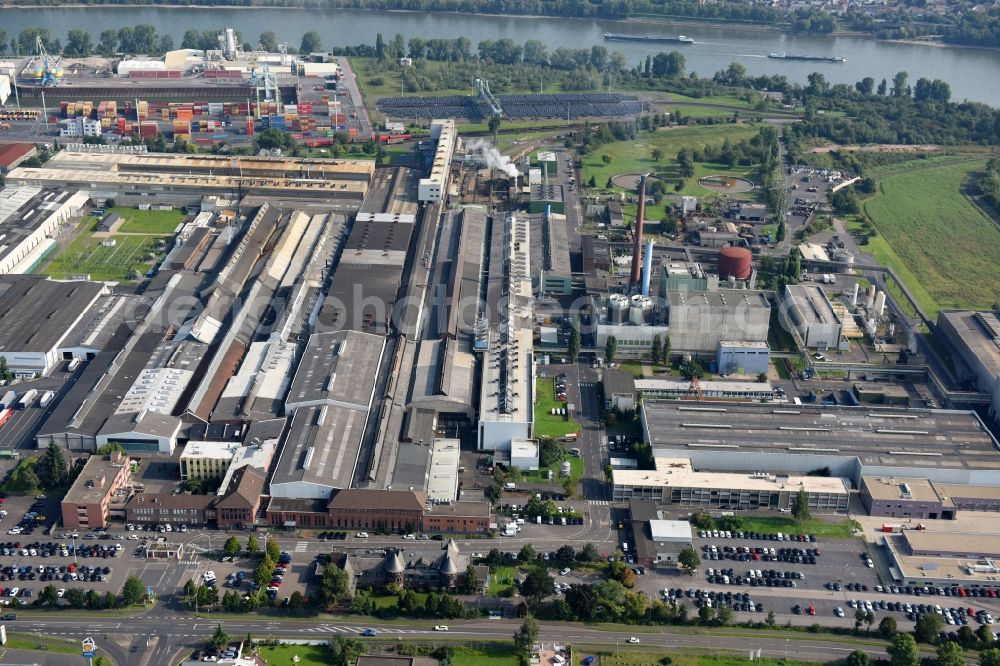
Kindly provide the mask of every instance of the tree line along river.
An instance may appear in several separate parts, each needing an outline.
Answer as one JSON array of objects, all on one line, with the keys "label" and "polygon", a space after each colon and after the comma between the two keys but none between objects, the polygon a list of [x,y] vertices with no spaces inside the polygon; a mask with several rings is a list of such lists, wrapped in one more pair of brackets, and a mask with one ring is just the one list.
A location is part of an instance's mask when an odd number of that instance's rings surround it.
[{"label": "tree line along river", "polygon": [[[319,31],[325,48],[340,45],[373,44],[379,31],[388,39],[398,32],[406,37],[453,38],[465,35],[475,45],[481,40],[509,38],[521,43],[529,39],[541,40],[551,51],[559,47],[578,48],[599,44],[623,52],[630,66],[642,62],[647,54],[676,49],[685,55],[687,69],[707,77],[734,61],[742,63],[750,74],[784,74],[790,81],[805,84],[809,72],[821,71],[829,82],[851,84],[867,76],[890,79],[897,71],[906,70],[912,82],[920,77],[945,79],[951,86],[953,100],[969,99],[1000,107],[1000,50],[940,47],[888,42],[855,36],[784,34],[765,30],[668,22],[613,21],[548,17],[512,17],[430,12],[394,12],[339,9],[334,10],[237,8],[151,7],[124,7],[0,9],[0,23],[11,38],[27,27],[45,27],[62,40],[72,27],[88,30],[95,41],[102,30],[142,24],[153,24],[161,34],[170,34],[178,45],[186,29],[215,30],[227,25],[238,29],[251,44],[262,31],[273,30],[280,40],[296,46],[306,31]],[[675,36],[682,34],[695,40],[692,44],[647,43],[603,40],[604,32]],[[839,63],[770,59],[768,53],[784,51],[790,54],[843,57],[847,62]]]}]

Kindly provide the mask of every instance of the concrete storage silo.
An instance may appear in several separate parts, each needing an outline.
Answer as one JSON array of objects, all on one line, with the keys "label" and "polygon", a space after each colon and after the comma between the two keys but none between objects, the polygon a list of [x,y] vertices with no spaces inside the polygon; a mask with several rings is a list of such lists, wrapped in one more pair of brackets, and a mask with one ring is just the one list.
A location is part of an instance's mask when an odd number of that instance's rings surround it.
[{"label": "concrete storage silo", "polygon": [[886,305],[886,296],[883,291],[879,291],[874,304],[874,314],[881,317],[884,313]]},{"label": "concrete storage silo", "polygon": [[721,249],[718,258],[718,274],[720,280],[726,280],[731,277],[739,281],[746,280],[750,278],[752,271],[752,259],[751,252],[748,248],[728,246]]},{"label": "concrete storage silo", "polygon": [[609,324],[623,324],[627,320],[629,307],[628,298],[621,294],[612,294],[608,300],[608,320]]},{"label": "concrete storage silo", "polygon": [[866,307],[869,311],[874,307],[876,294],[876,289],[874,285],[869,285],[866,291]]},{"label": "concrete storage silo", "polygon": [[636,295],[631,298],[629,313],[629,321],[634,325],[641,325],[648,324],[652,321],[653,301],[649,296]]}]

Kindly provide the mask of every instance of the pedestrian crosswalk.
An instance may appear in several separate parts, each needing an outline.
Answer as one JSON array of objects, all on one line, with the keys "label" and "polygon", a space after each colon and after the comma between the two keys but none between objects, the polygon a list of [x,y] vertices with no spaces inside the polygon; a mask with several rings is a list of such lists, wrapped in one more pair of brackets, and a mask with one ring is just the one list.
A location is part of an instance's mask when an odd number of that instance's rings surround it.
[{"label": "pedestrian crosswalk", "polygon": [[296,543],[294,550],[294,552],[299,553],[303,553],[307,551],[308,547],[308,542],[304,541],[301,541]]},{"label": "pedestrian crosswalk", "polygon": [[611,502],[606,500],[588,500],[588,504],[595,506],[610,506]]},{"label": "pedestrian crosswalk", "polygon": [[[368,627],[347,626],[321,625],[317,627],[313,627],[299,628],[298,631],[302,633],[332,633],[355,634],[360,634],[365,631]],[[395,635],[402,634],[418,634],[427,633],[429,629],[418,629],[396,628],[394,627],[390,630],[384,630]]]}]

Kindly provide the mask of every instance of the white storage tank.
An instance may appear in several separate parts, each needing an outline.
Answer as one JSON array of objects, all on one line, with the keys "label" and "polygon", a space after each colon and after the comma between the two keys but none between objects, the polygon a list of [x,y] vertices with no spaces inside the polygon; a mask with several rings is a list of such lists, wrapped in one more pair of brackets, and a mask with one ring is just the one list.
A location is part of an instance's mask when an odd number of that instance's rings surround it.
[{"label": "white storage tank", "polygon": [[874,303],[875,313],[878,316],[882,316],[884,313],[886,305],[886,296],[883,291],[879,291]]},{"label": "white storage tank", "polygon": [[608,321],[612,324],[623,324],[627,320],[629,307],[628,298],[621,294],[612,294],[608,300]]},{"label": "white storage tank", "polygon": [[629,311],[629,320],[634,325],[642,325],[650,323],[652,318],[653,304],[652,298],[648,296],[634,295],[631,300]]}]

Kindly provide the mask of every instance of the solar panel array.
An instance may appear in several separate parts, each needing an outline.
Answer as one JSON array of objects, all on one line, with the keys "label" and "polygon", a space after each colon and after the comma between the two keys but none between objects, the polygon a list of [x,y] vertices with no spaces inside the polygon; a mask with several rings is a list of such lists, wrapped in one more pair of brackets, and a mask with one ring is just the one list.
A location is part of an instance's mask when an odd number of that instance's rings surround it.
[{"label": "solar panel array", "polygon": [[[636,97],[611,93],[566,93],[568,94],[498,95],[497,98],[507,119],[552,118],[617,117],[634,115],[641,112],[643,106]],[[474,96],[443,96],[439,97],[389,97],[378,100],[378,109],[387,115],[404,118],[425,118],[454,117],[472,119],[485,118],[484,109]]]}]

